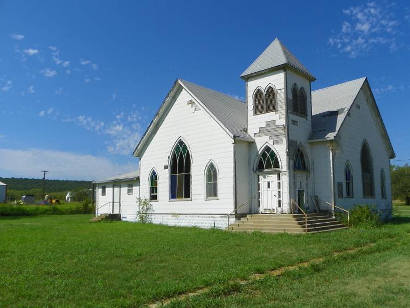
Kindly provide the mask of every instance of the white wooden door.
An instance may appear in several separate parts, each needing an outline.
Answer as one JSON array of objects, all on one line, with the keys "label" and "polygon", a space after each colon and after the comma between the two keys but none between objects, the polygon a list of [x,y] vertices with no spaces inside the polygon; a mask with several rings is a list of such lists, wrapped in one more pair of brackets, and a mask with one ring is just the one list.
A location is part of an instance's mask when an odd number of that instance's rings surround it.
[{"label": "white wooden door", "polygon": [[281,192],[281,184],[280,173],[276,174],[259,175],[259,187],[260,213],[276,213],[281,212],[282,199]]},{"label": "white wooden door", "polygon": [[120,185],[113,184],[113,213],[115,214],[119,214],[120,212]]}]

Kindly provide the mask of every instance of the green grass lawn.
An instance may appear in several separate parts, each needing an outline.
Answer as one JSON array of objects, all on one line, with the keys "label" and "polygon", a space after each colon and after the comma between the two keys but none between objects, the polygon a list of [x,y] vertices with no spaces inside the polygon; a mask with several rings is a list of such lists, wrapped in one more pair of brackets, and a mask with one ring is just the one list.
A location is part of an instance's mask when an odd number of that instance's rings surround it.
[{"label": "green grass lawn", "polygon": [[[78,215],[23,217],[0,217],[0,307],[14,306],[29,307],[57,306],[106,307],[119,306],[138,307],[148,303],[206,286],[212,287],[211,293],[188,300],[171,304],[175,306],[226,306],[230,307],[243,306],[331,306],[362,305],[399,306],[409,302],[410,248],[410,214],[399,213],[392,223],[376,229],[352,229],[344,231],[307,235],[233,233],[217,230],[207,230],[121,222],[88,224],[89,215]],[[324,263],[288,273],[280,277],[268,278],[242,286],[232,286],[230,280],[238,278],[244,279],[250,275],[312,259],[324,256]],[[377,243],[366,251],[339,258],[332,257],[333,252],[363,246],[370,243]]]}]

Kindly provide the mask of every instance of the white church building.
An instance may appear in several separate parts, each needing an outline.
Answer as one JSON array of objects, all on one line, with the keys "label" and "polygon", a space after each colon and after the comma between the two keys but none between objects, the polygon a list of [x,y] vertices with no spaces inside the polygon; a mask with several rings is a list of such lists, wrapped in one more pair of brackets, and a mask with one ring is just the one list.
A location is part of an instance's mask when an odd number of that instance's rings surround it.
[{"label": "white church building", "polygon": [[[97,214],[109,211],[120,213],[123,220],[136,221],[138,208],[137,198],[148,199],[152,206],[151,222],[173,225],[226,228],[240,214],[278,214],[325,211],[334,211],[336,206],[347,210],[357,204],[373,205],[385,218],[391,214],[392,202],[391,196],[390,161],[395,154],[367,78],[360,78],[313,91],[310,86],[316,77],[276,38],[263,52],[241,75],[245,88],[245,102],[219,92],[179,79],[175,82],[134,151],[134,156],[139,158],[139,169],[130,177],[124,176],[96,182]],[[133,186],[131,199],[129,193]]]}]

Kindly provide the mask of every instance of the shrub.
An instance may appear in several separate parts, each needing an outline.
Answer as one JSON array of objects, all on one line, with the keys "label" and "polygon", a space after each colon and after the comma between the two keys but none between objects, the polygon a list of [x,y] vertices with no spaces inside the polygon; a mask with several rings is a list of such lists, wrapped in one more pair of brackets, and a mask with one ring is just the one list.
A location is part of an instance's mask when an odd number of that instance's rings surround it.
[{"label": "shrub", "polygon": [[65,204],[57,205],[22,205],[14,204],[16,205],[8,204],[4,204],[0,205],[0,216],[26,216],[49,215],[57,215],[74,214],[78,214],[93,213],[93,207],[88,200],[86,204],[74,203]]},{"label": "shrub", "polygon": [[357,226],[366,227],[376,227],[380,225],[381,223],[381,219],[376,210],[372,207],[368,205],[355,205],[350,212],[350,219],[351,225],[357,227]]},{"label": "shrub", "polygon": [[137,199],[138,205],[138,210],[137,217],[139,222],[143,223],[147,223],[151,222],[149,213],[152,211],[152,205],[148,199],[143,199],[139,198]]}]

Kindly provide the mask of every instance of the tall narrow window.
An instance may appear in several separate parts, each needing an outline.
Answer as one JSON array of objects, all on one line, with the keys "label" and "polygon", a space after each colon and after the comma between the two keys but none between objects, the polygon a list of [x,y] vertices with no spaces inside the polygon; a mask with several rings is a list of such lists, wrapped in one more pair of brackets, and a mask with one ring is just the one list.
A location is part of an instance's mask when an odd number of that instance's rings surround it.
[{"label": "tall narrow window", "polygon": [[152,170],[149,178],[150,200],[153,201],[157,201],[158,199],[158,178],[157,174],[155,170]]},{"label": "tall narrow window", "polygon": [[300,148],[298,148],[295,154],[294,161],[294,169],[297,170],[301,171],[305,171],[307,170],[306,165],[306,163],[304,155]]},{"label": "tall narrow window", "polygon": [[361,152],[361,165],[362,177],[363,197],[366,198],[370,198],[374,197],[374,187],[373,170],[372,159],[370,154],[370,150],[368,144],[365,142],[362,147]]},{"label": "tall narrow window", "polygon": [[262,90],[261,89],[257,89],[254,94],[254,114],[259,115],[257,114],[261,114],[265,112],[265,108],[264,95]]},{"label": "tall narrow window", "polygon": [[101,194],[102,196],[106,196],[106,187],[104,184],[101,189]]},{"label": "tall narrow window", "polygon": [[305,91],[303,87],[302,86],[299,90],[298,95],[298,110],[299,114],[306,116],[307,114],[307,99]]},{"label": "tall narrow window", "polygon": [[191,159],[189,151],[185,143],[181,140],[179,140],[174,149],[171,156],[170,168],[171,172],[170,183],[170,199],[189,199],[191,196]]},{"label": "tall narrow window", "polygon": [[128,195],[132,195],[133,193],[133,184],[128,184],[127,187],[127,193]]},{"label": "tall narrow window", "polygon": [[276,95],[274,89],[270,86],[269,86],[266,91],[265,95],[266,111],[267,112],[271,112],[276,111]]},{"label": "tall narrow window", "polygon": [[347,162],[345,168],[345,182],[346,194],[346,198],[352,198],[353,196],[353,177],[351,169],[351,166],[349,162]]},{"label": "tall narrow window", "polygon": [[294,84],[292,88],[292,111],[295,113],[299,113],[298,96],[298,88],[296,84]]},{"label": "tall narrow window", "polygon": [[258,171],[260,171],[280,168],[279,163],[279,161],[274,151],[269,146],[265,146],[265,147],[261,153],[260,152],[257,168]]},{"label": "tall narrow window", "polygon": [[211,162],[208,166],[206,170],[206,198],[208,199],[217,198],[218,194],[217,189],[217,171],[213,163]]},{"label": "tall narrow window", "polygon": [[382,199],[386,199],[387,198],[386,193],[385,178],[385,174],[384,169],[381,169],[380,178],[380,183],[381,195]]}]

